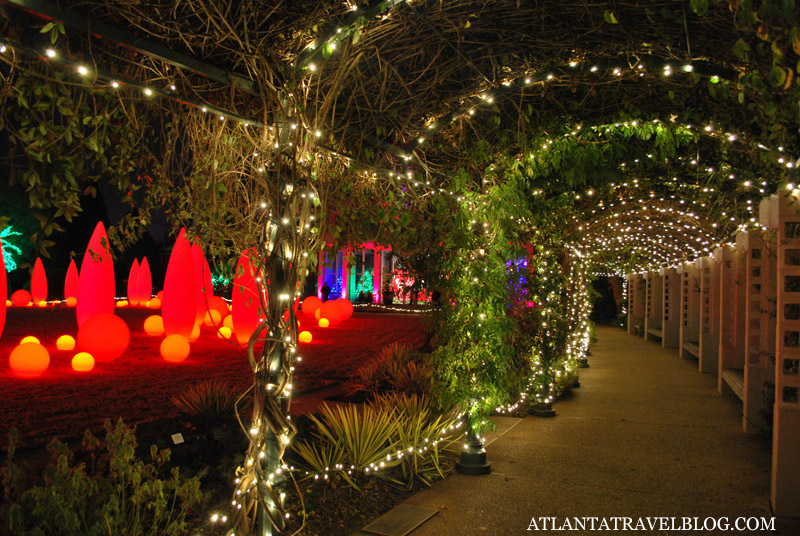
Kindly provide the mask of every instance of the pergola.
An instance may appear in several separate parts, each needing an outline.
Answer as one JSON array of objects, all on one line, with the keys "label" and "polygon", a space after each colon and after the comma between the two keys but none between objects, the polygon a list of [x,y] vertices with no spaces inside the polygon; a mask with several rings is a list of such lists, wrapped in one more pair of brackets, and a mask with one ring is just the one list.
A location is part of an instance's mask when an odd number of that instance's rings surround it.
[{"label": "pergola", "polygon": [[[435,0],[222,2],[206,1],[90,1],[4,0],[2,5],[3,117],[13,149],[9,159],[15,181],[28,185],[42,215],[43,237],[58,231],[58,218],[75,214],[80,192],[89,193],[100,178],[129,191],[130,211],[112,238],[132,242],[152,209],[167,205],[221,253],[259,248],[252,263],[270,274],[265,332],[276,334],[260,356],[250,353],[256,378],[254,428],[248,459],[268,458],[245,470],[237,489],[246,491],[235,526],[269,532],[282,513],[271,485],[294,427],[284,416],[294,351],[283,339],[295,317],[281,318],[329,232],[340,245],[356,237],[405,243],[410,258],[423,259],[435,250],[411,244],[446,243],[460,224],[470,238],[457,262],[484,267],[487,244],[531,242],[533,256],[551,256],[541,270],[562,266],[571,281],[569,348],[583,347],[588,304],[585,290],[590,272],[619,276],[675,269],[735,242],[737,232],[762,233],[769,225],[757,211],[762,198],[794,191],[797,164],[800,34],[794,1],[705,0],[636,2]],[[38,131],[37,118],[54,110],[59,117]],[[481,295],[477,276],[474,283],[463,295]],[[785,415],[800,415],[800,407],[789,404]],[[792,516],[800,513],[796,503],[785,508]]]}]

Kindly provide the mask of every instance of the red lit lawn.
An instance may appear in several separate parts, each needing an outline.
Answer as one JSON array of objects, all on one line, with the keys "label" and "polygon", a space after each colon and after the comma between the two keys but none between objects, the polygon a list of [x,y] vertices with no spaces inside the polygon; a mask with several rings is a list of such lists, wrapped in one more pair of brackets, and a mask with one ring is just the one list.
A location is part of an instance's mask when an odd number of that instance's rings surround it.
[{"label": "red lit lawn", "polygon": [[[143,330],[144,319],[155,312],[137,308],[118,308],[117,312],[132,330],[130,346],[123,356],[111,363],[99,363],[91,373],[75,373],[69,365],[75,351],[63,352],[55,348],[56,339],[63,334],[76,335],[75,309],[10,308],[0,344],[0,444],[6,445],[8,429],[18,427],[23,445],[41,444],[53,437],[78,437],[86,428],[101,429],[104,420],[122,417],[128,423],[140,423],[178,415],[169,399],[192,384],[209,379],[223,380],[243,389],[250,385],[250,370],[244,349],[216,337],[211,328],[202,327],[201,337],[193,343],[190,357],[180,364],[166,363],[158,353],[162,337],[148,337]],[[426,335],[418,315],[399,314],[355,313],[352,318],[326,329],[312,327],[313,342],[299,345],[298,353],[303,359],[297,366],[294,387],[295,394],[312,391],[308,396],[300,396],[296,409],[310,411],[323,400],[312,392],[334,380],[348,379],[360,365],[373,357],[386,345],[399,340],[417,348],[424,344]],[[24,380],[13,376],[8,365],[8,355],[25,335],[35,335],[50,352],[51,361],[49,370],[40,378]],[[301,331],[312,324],[301,317]]]}]

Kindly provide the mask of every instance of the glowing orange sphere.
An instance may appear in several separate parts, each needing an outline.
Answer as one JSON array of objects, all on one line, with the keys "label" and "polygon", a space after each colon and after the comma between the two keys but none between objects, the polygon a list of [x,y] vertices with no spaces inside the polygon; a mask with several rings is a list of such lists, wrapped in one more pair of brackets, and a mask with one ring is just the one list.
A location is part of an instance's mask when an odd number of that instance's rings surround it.
[{"label": "glowing orange sphere", "polygon": [[169,362],[179,362],[183,361],[188,357],[190,350],[189,342],[186,337],[177,334],[173,334],[166,337],[162,342],[160,346],[160,352],[162,357]]},{"label": "glowing orange sphere", "polygon": [[128,305],[130,303],[126,300],[121,300],[117,302],[116,303],[116,307],[124,307]]},{"label": "glowing orange sphere", "polygon": [[326,318],[320,318],[318,322],[318,326],[322,328],[326,328],[330,326],[330,323],[328,319]]},{"label": "glowing orange sphere", "polygon": [[319,310],[320,312],[320,318],[324,318],[328,319],[331,324],[336,324],[342,320],[343,320],[343,312],[338,302],[336,301],[330,301],[323,303]]},{"label": "glowing orange sphere", "polygon": [[70,307],[75,307],[77,304],[77,298],[73,296],[71,296],[66,299],[66,305]]},{"label": "glowing orange sphere", "polygon": [[315,312],[320,308],[323,303],[318,297],[314,296],[309,296],[303,300],[301,307],[302,311],[305,315],[310,317],[315,315]]},{"label": "glowing orange sphere", "polygon": [[19,307],[27,306],[31,301],[31,294],[26,290],[22,289],[15,291],[12,295],[11,300],[14,306]]},{"label": "glowing orange sphere", "polygon": [[347,299],[340,298],[334,301],[339,305],[342,312],[342,320],[348,319],[353,316],[354,309],[352,303]]},{"label": "glowing orange sphere", "polygon": [[68,335],[62,335],[57,339],[56,344],[57,349],[63,351],[69,351],[74,349],[76,345],[76,341],[72,336]]},{"label": "glowing orange sphere", "polygon": [[47,301],[43,300],[42,300],[37,303],[37,305],[40,307],[46,307],[47,305]]},{"label": "glowing orange sphere", "polygon": [[33,336],[25,336],[20,342],[20,344],[31,343],[33,343],[40,344],[40,340],[37,337]]},{"label": "glowing orange sphere", "polygon": [[310,332],[306,331],[302,331],[299,335],[298,340],[303,343],[310,343],[312,340],[312,335]]},{"label": "glowing orange sphere", "polygon": [[95,364],[94,357],[90,353],[86,352],[80,352],[72,358],[71,365],[74,371],[79,372],[86,372],[90,371],[94,368]]},{"label": "glowing orange sphere", "polygon": [[9,365],[14,374],[23,378],[33,378],[41,376],[49,368],[50,357],[46,348],[40,344],[32,342],[28,342],[18,345],[12,352],[9,359]]},{"label": "glowing orange sphere", "polygon": [[219,311],[212,309],[205,313],[205,316],[203,322],[204,326],[212,326],[219,325],[222,320],[222,316]]},{"label": "glowing orange sphere", "polygon": [[77,339],[77,344],[80,351],[90,353],[99,362],[107,362],[115,360],[124,353],[128,346],[130,339],[130,332],[126,323],[118,316],[108,313],[99,313],[88,318],[79,329]]},{"label": "glowing orange sphere", "polygon": [[228,315],[224,318],[223,322],[223,326],[227,327],[229,329],[233,332],[233,319],[232,315]]},{"label": "glowing orange sphere", "polygon": [[155,309],[157,309],[161,308],[162,303],[160,299],[158,298],[153,298],[147,303],[149,303],[148,307]]},{"label": "glowing orange sphere", "polygon": [[223,326],[218,329],[217,337],[221,338],[228,339],[231,337],[232,333],[231,329],[225,326]]},{"label": "glowing orange sphere", "polygon": [[199,324],[195,325],[188,339],[189,342],[193,342],[197,340],[199,338],[200,334],[200,328]]},{"label": "glowing orange sphere", "polygon": [[13,302],[11,300],[7,299],[6,300],[6,306],[9,307],[13,306]]},{"label": "glowing orange sphere", "polygon": [[163,335],[164,331],[163,318],[159,315],[152,315],[147,317],[144,323],[144,330],[147,335],[154,336],[158,336]]},{"label": "glowing orange sphere", "polygon": [[225,317],[229,314],[229,308],[228,304],[222,297],[216,296],[212,296],[208,298],[208,309],[216,311],[220,314],[221,319]]}]

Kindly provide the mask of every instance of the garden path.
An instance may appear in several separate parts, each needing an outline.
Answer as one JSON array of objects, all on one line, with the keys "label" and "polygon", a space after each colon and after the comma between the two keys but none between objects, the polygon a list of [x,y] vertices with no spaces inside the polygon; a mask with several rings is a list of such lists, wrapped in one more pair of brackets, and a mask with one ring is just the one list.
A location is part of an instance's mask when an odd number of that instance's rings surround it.
[{"label": "garden path", "polygon": [[[555,406],[557,417],[549,419],[528,416],[511,427],[504,417],[501,431],[508,429],[486,449],[494,472],[485,477],[455,475],[408,499],[406,503],[440,510],[438,514],[411,534],[415,536],[466,535],[517,535],[533,533],[532,518],[557,517],[562,524],[565,517],[664,516],[729,517],[771,516],[769,503],[771,446],[768,438],[745,435],[741,429],[741,403],[735,398],[718,395],[715,376],[699,374],[696,361],[680,360],[676,350],[664,349],[613,328],[598,328],[599,341],[592,349],[591,368],[581,370],[581,387]],[[799,534],[797,526],[784,528],[779,524],[780,534]],[[711,534],[715,532],[683,532],[687,534]],[[637,533],[666,534],[658,531]]]}]

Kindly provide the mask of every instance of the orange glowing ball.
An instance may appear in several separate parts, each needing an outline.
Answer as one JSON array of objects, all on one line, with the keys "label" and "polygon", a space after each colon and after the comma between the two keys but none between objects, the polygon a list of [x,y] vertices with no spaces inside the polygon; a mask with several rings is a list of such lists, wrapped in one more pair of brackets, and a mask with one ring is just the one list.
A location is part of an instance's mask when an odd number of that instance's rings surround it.
[{"label": "orange glowing ball", "polygon": [[15,307],[20,307],[27,306],[31,301],[31,294],[26,290],[22,289],[16,291],[12,294],[11,301]]},{"label": "orange glowing ball", "polygon": [[79,352],[72,358],[71,365],[74,371],[79,372],[87,372],[93,370],[95,363],[95,359],[90,353],[86,352]]},{"label": "orange glowing ball", "polygon": [[231,329],[225,326],[223,326],[218,329],[217,337],[224,339],[228,339],[231,337],[232,333]]},{"label": "orange glowing ball", "polygon": [[28,342],[18,345],[12,352],[9,359],[9,365],[14,374],[22,378],[33,378],[41,376],[47,369],[50,363],[50,357],[46,348],[40,344],[32,342]]},{"label": "orange glowing ball", "polygon": [[193,342],[197,340],[199,338],[200,334],[200,327],[199,325],[195,325],[188,339],[189,342]]},{"label": "orange glowing ball", "polygon": [[37,337],[33,336],[25,336],[20,342],[20,344],[31,343],[33,343],[40,344],[40,340]]},{"label": "orange glowing ball", "polygon": [[7,299],[5,301],[7,307],[9,307],[13,306],[13,302],[11,300]]},{"label": "orange glowing ball", "polygon": [[328,319],[326,318],[321,318],[318,322],[318,326],[322,328],[326,328],[330,326],[330,323]]},{"label": "orange glowing ball", "polygon": [[303,300],[301,307],[302,311],[305,315],[310,317],[315,315],[315,313],[321,306],[323,302],[319,298],[315,296],[309,296]]},{"label": "orange glowing ball", "polygon": [[229,329],[233,332],[233,319],[232,315],[229,315],[224,318],[223,322],[223,326],[227,327]]},{"label": "orange glowing ball", "polygon": [[347,299],[340,298],[334,301],[339,305],[342,312],[342,320],[348,319],[353,316],[354,309],[352,303]]},{"label": "orange glowing ball", "polygon": [[148,336],[159,336],[164,334],[163,318],[158,315],[152,315],[147,317],[144,323],[144,330]]},{"label": "orange glowing ball", "polygon": [[63,351],[70,351],[74,349],[76,345],[76,341],[72,336],[68,335],[62,335],[57,339],[56,344],[57,349]]},{"label": "orange glowing ball", "polygon": [[323,303],[319,310],[320,312],[320,318],[324,318],[328,319],[331,324],[336,324],[343,320],[343,312],[338,302],[336,301],[329,301],[324,303]]},{"label": "orange glowing ball", "polygon": [[310,332],[306,331],[302,331],[299,335],[298,340],[303,343],[310,343],[312,340],[312,335]]},{"label": "orange glowing ball", "polygon": [[173,334],[166,337],[162,342],[160,346],[160,352],[162,357],[169,362],[179,362],[183,361],[188,357],[190,350],[190,344],[186,337],[178,334]]},{"label": "orange glowing ball", "polygon": [[124,353],[128,346],[130,339],[130,331],[126,323],[118,316],[108,313],[99,313],[87,319],[78,329],[77,344],[80,351],[90,353],[99,362],[107,362],[115,360]]},{"label": "orange glowing ball", "polygon": [[205,313],[205,316],[202,323],[206,326],[212,326],[219,325],[222,320],[222,315],[216,310],[212,309]]},{"label": "orange glowing ball", "polygon": [[69,307],[75,307],[77,304],[77,298],[73,296],[71,296],[66,299],[66,305]]},{"label": "orange glowing ball", "polygon": [[37,305],[40,307],[46,307],[48,305],[47,302],[48,301],[42,300],[37,303]]},{"label": "orange glowing ball", "polygon": [[158,309],[160,309],[162,304],[161,300],[158,298],[154,298],[150,300],[149,299],[148,306],[149,308]]},{"label": "orange glowing ball", "polygon": [[116,307],[125,307],[130,303],[126,300],[121,300],[117,302],[116,303]]},{"label": "orange glowing ball", "polygon": [[228,304],[222,297],[216,296],[212,296],[208,298],[208,309],[216,311],[219,313],[221,318],[226,317],[230,312]]}]

